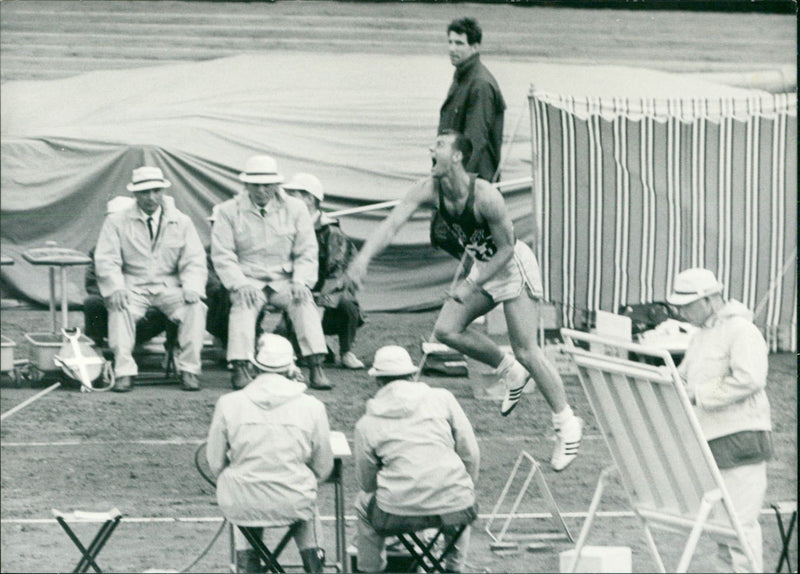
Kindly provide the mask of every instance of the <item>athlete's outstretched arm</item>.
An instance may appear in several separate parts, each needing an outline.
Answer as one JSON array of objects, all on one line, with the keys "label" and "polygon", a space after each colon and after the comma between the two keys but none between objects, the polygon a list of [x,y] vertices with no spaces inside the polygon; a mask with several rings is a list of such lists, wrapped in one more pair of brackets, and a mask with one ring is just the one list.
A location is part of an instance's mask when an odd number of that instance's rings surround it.
[{"label": "athlete's outstretched arm", "polygon": [[360,287],[370,261],[387,247],[400,228],[408,221],[416,210],[425,204],[434,201],[434,190],[432,178],[428,177],[415,183],[406,195],[367,239],[358,254],[349,265],[344,280],[350,282],[349,287]]}]

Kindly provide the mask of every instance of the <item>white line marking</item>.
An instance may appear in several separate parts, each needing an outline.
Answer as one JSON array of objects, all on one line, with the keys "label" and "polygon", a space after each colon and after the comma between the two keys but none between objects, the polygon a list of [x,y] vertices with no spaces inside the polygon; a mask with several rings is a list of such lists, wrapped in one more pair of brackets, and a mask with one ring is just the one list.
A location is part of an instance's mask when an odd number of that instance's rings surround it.
[{"label": "white line marking", "polygon": [[[217,523],[222,522],[223,517],[219,516],[205,517],[133,517],[123,516],[122,522],[131,523]],[[0,524],[44,524],[58,524],[54,518],[6,518],[0,520]],[[634,518],[635,514],[631,511],[621,510],[619,511],[598,511],[595,516],[599,518]],[[542,519],[552,517],[550,513],[543,512],[541,513],[519,513],[513,516],[517,519]],[[575,512],[561,512],[562,517],[567,518],[584,519],[589,515],[585,510]],[[321,520],[327,522],[335,522],[335,516],[320,516]],[[761,514],[768,515],[773,515],[774,511],[769,508],[761,509]],[[352,522],[356,520],[356,515],[345,515],[345,521]],[[482,520],[488,520],[492,515],[479,513],[478,518]],[[84,523],[103,523],[104,519],[80,521]],[[503,519],[508,518],[509,514],[496,514],[494,519]]]},{"label": "white line marking", "polygon": [[[22,442],[0,442],[0,447],[56,447],[101,445],[121,445],[126,444],[133,445],[166,446],[198,445],[206,441],[203,439],[177,439],[142,439],[110,441],[77,440]],[[524,435],[495,435],[488,437],[478,437],[478,441],[490,441],[503,440],[512,442],[537,439],[543,437]],[[585,435],[582,440],[601,440],[601,435]],[[348,443],[353,445],[352,439],[348,439]],[[554,437],[547,437],[547,440],[552,441]]]}]

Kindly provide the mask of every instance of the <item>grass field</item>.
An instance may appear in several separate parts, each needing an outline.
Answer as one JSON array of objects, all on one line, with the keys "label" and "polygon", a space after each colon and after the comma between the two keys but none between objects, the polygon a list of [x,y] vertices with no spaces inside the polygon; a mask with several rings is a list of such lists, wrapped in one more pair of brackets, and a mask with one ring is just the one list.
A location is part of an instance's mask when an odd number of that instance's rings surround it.
[{"label": "grass field", "polygon": [[[72,389],[58,389],[5,420],[0,428],[2,481],[1,568],[2,572],[47,572],[71,568],[80,555],[50,516],[50,509],[104,510],[116,506],[127,516],[101,555],[100,565],[118,572],[134,572],[154,568],[180,569],[188,565],[209,542],[221,523],[203,519],[220,517],[212,490],[202,479],[192,463],[195,450],[204,438],[217,397],[229,390],[228,373],[213,361],[205,366],[202,393],[184,393],[175,385],[141,385],[128,395],[109,393],[84,394]],[[566,379],[567,397],[588,424],[580,458],[565,473],[555,474],[546,465],[552,446],[549,414],[539,394],[529,394],[507,420],[499,416],[497,402],[474,399],[473,387],[490,381],[479,365],[470,362],[470,379],[424,377],[430,384],[446,387],[455,394],[475,427],[482,453],[482,469],[478,489],[481,515],[468,561],[473,572],[525,572],[558,571],[557,553],[570,547],[563,542],[536,553],[494,554],[489,548],[490,538],[482,530],[519,453],[524,450],[543,463],[544,476],[574,536],[579,531],[600,471],[609,464],[609,455],[576,379]],[[777,457],[769,466],[768,501],[794,499],[797,485],[796,459],[796,362],[792,355],[772,355],[770,362],[769,394],[773,409]],[[397,342],[409,348],[415,361],[421,357],[420,342],[429,335],[435,316],[434,312],[407,314],[372,314],[359,336],[357,351],[368,363],[377,347]],[[624,493],[618,484],[611,484],[600,510],[611,514],[600,517],[590,543],[632,546],[634,572],[648,572],[654,567],[635,521],[626,511]],[[352,429],[376,387],[364,373],[330,369],[336,388],[331,392],[314,392],[327,406],[332,428],[343,431],[352,440]],[[1,325],[4,335],[21,342],[25,331],[49,329],[49,315],[42,311],[18,310],[3,312]],[[543,498],[534,488],[519,510],[540,517],[515,522],[518,533],[549,527]],[[221,572],[227,570],[227,535],[218,540],[192,572]],[[18,389],[5,382],[0,392],[3,412],[27,399],[48,383]],[[765,541],[765,564],[777,564],[778,549],[775,519],[767,513],[762,518]],[[677,564],[680,537],[656,534],[668,564]],[[704,539],[691,571],[707,571],[712,565],[713,544]],[[354,489],[351,460],[345,460],[347,515],[351,515]],[[333,513],[332,488],[322,487],[320,493],[322,515],[328,519]],[[325,521],[329,553],[333,552],[332,521]],[[90,539],[97,525],[84,525],[77,530]],[[355,529],[351,519],[346,530],[351,543]],[[71,324],[81,324],[80,314],[72,313]],[[20,343],[18,357],[26,357],[27,349]]]}]

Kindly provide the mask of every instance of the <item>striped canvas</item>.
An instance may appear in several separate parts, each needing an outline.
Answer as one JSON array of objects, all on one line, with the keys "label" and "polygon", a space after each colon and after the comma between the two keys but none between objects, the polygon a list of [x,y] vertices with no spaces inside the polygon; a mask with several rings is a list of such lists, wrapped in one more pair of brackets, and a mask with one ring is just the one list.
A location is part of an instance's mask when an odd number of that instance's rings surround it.
[{"label": "striped canvas", "polygon": [[535,212],[539,227],[537,251],[543,274],[545,298],[561,308],[563,325],[574,326],[585,311],[603,310],[617,312],[619,305],[663,301],[676,273],[688,267],[705,267],[715,272],[725,286],[725,296],[739,300],[753,310],[772,350],[796,351],[797,116],[794,95],[773,95],[740,99],[642,100],[576,98],[536,92],[530,96]]}]

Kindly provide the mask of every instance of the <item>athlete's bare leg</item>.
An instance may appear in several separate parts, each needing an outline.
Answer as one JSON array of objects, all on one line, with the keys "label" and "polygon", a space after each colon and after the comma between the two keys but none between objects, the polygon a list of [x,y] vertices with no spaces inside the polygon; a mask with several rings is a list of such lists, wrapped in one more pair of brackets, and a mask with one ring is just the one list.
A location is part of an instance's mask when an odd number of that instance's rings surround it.
[{"label": "athlete's bare leg", "polygon": [[512,300],[503,301],[504,310],[510,342],[515,356],[531,375],[551,409],[555,413],[561,412],[567,404],[562,380],[557,370],[546,357],[542,349],[537,345],[536,336],[540,320],[539,307],[536,302],[524,291],[520,296]]},{"label": "athlete's bare leg", "polygon": [[439,341],[471,358],[497,368],[503,360],[504,354],[497,344],[488,337],[468,327],[476,318],[485,314],[492,309],[495,305],[489,296],[474,289],[461,303],[451,299],[447,300],[441,310],[434,328],[434,334]]}]

